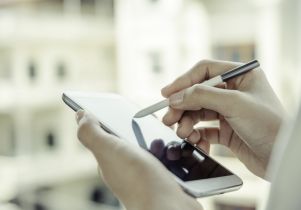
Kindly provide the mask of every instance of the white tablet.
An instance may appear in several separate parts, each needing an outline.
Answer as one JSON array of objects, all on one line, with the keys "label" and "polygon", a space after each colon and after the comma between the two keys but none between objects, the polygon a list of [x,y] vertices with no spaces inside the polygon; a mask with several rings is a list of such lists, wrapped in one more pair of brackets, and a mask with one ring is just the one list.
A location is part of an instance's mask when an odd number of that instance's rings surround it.
[{"label": "white tablet", "polygon": [[132,117],[141,109],[139,107],[120,95],[108,93],[74,92],[66,92],[62,94],[64,102],[75,111],[82,109],[87,111],[96,116],[102,126],[106,131],[115,135],[127,141],[135,146],[136,145],[152,153],[167,169],[173,173],[175,179],[187,193],[195,197],[203,197],[233,191],[239,189],[242,185],[242,180],[237,176],[207,155],[199,149],[194,147],[184,140],[178,137],[175,132],[153,116],[152,115],[137,119]]}]

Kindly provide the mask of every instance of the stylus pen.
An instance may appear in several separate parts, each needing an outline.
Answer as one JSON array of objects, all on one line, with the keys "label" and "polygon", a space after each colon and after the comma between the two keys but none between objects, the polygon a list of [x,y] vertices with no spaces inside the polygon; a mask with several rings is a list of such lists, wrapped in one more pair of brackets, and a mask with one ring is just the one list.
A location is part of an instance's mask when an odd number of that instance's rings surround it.
[{"label": "stylus pen", "polygon": [[[246,73],[260,66],[259,62],[256,59],[245,64],[230,70],[220,75],[214,77],[201,83],[203,85],[211,86],[213,87],[221,83]],[[164,108],[168,106],[169,106],[169,99],[165,99],[157,103],[145,108],[138,112],[134,115],[134,118],[140,118],[146,116]]]}]

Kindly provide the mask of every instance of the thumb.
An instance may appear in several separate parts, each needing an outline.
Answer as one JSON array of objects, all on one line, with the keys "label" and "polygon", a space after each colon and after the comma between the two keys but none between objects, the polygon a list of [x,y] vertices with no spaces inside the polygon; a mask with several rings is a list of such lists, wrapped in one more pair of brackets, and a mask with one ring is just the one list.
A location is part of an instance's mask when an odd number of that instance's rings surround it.
[{"label": "thumb", "polygon": [[96,153],[105,153],[106,151],[110,151],[115,147],[119,140],[118,138],[108,133],[101,128],[100,124],[96,118],[92,115],[84,111],[80,110],[81,111],[78,111],[76,115],[78,126],[77,136],[81,143],[95,154]]},{"label": "thumb", "polygon": [[199,110],[203,108],[215,111],[223,115],[228,117],[233,116],[235,110],[240,107],[243,100],[243,94],[239,91],[235,90],[223,89],[204,85],[200,84],[197,84],[190,87],[172,95],[169,98],[170,106],[175,109],[184,110]]}]

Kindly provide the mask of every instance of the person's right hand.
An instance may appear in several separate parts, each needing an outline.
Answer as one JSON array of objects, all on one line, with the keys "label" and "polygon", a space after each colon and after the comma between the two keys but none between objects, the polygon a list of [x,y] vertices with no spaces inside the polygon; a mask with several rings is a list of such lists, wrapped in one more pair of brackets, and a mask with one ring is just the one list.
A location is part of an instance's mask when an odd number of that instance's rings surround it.
[{"label": "person's right hand", "polygon": [[[169,126],[178,123],[177,133],[179,137],[186,138],[192,143],[208,151],[210,143],[216,143],[224,145],[230,148],[235,155],[255,174],[261,177],[264,177],[274,142],[284,116],[284,112],[281,104],[269,84],[262,70],[258,68],[246,74],[230,80],[224,85],[217,87],[211,87],[198,84],[203,81],[225,72],[242,64],[219,61],[211,61],[208,60],[200,62],[189,71],[175,80],[174,82],[162,89],[162,95],[170,100],[170,108],[163,118],[163,122]],[[194,125],[201,121],[207,121],[209,120],[219,120],[220,124],[219,128],[195,128]]]}]

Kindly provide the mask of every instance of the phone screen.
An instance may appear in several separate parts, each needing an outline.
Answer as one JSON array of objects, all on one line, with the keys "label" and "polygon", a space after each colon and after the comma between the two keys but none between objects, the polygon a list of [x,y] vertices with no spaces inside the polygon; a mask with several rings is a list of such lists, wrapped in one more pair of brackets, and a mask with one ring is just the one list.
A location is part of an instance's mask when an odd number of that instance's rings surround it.
[{"label": "phone screen", "polygon": [[230,175],[233,174],[203,152],[196,148],[177,136],[175,132],[153,116],[152,115],[141,118],[132,118],[139,109],[139,108],[122,97],[109,95],[111,96],[95,97],[71,97],[73,101],[80,105],[84,109],[94,114],[99,120],[105,129],[118,136],[126,140],[139,145],[139,146],[153,154],[166,168],[183,181],[188,181],[212,178]]}]

